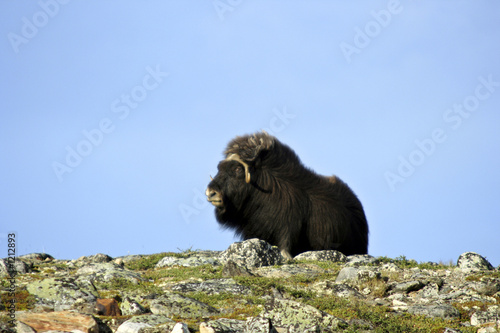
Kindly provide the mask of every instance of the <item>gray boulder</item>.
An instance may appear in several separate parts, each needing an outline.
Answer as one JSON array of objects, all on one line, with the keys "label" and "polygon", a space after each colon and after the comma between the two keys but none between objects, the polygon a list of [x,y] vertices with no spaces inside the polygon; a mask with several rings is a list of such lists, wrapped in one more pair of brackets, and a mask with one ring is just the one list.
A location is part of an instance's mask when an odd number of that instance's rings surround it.
[{"label": "gray boulder", "polygon": [[466,252],[459,256],[457,263],[457,268],[463,271],[468,272],[478,272],[488,270],[493,270],[494,268],[485,258],[478,254],[473,252]]},{"label": "gray boulder", "polygon": [[221,253],[219,260],[224,264],[231,260],[238,265],[250,268],[257,267],[278,265],[283,263],[285,259],[281,254],[277,246],[272,246],[268,243],[262,240],[256,239],[251,239],[244,241],[231,244],[227,250]]},{"label": "gray boulder", "polygon": [[289,333],[291,328],[293,332],[308,332],[311,328],[315,330],[319,328],[324,332],[332,331],[344,328],[349,325],[343,320],[335,317],[314,307],[290,300],[280,299],[275,299],[266,305],[266,312],[261,316],[270,319],[274,327],[279,328],[287,328]]},{"label": "gray boulder", "polygon": [[458,310],[452,306],[447,304],[439,304],[437,305],[422,305],[412,306],[408,308],[408,312],[412,314],[419,315],[423,315],[429,317],[437,317],[447,319],[452,319],[457,318],[461,315]]}]

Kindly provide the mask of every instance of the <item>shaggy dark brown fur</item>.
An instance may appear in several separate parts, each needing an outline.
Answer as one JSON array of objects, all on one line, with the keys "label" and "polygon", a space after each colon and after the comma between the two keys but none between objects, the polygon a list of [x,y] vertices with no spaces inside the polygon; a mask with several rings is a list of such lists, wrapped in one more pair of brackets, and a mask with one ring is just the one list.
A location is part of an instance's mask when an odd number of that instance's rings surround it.
[{"label": "shaggy dark brown fur", "polygon": [[208,186],[206,193],[208,199],[215,207],[216,218],[222,226],[233,229],[245,239],[259,238],[279,247],[284,255],[290,257],[306,251],[315,250],[335,249],[347,255],[356,254],[366,254],[368,245],[368,226],[362,205],[354,193],[345,183],[335,176],[327,177],[319,175],[304,166],[293,150],[273,137],[264,132],[235,138],[228,145],[224,153],[227,158],[218,164],[218,173]]}]

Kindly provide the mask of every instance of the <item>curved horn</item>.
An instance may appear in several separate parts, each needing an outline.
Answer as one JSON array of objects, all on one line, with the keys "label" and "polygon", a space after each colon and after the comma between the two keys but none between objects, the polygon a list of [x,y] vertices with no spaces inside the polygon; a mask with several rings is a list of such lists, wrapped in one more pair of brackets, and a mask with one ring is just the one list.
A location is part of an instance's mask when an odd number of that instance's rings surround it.
[{"label": "curved horn", "polygon": [[251,177],[248,164],[241,159],[238,154],[230,154],[226,159],[226,161],[236,161],[243,165],[245,169],[245,179],[246,183],[250,183]]}]

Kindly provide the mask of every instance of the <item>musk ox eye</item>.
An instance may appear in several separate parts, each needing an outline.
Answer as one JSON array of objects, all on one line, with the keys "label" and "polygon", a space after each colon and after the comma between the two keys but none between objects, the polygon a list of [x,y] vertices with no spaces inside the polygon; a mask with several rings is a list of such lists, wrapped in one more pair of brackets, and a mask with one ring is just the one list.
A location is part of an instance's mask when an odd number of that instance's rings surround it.
[{"label": "musk ox eye", "polygon": [[237,166],[235,169],[236,172],[239,173],[243,172],[243,168],[241,166]]}]

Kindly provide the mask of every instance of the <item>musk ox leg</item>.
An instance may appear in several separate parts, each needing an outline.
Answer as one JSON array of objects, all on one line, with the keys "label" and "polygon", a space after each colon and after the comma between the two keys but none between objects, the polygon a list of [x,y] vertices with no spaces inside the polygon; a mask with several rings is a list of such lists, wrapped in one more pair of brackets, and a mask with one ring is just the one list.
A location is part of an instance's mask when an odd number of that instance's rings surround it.
[{"label": "musk ox leg", "polygon": [[288,260],[292,260],[293,258],[289,251],[285,249],[281,249],[281,253],[283,257],[284,257]]}]

